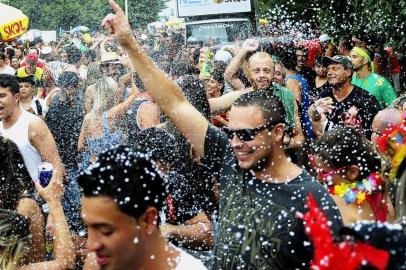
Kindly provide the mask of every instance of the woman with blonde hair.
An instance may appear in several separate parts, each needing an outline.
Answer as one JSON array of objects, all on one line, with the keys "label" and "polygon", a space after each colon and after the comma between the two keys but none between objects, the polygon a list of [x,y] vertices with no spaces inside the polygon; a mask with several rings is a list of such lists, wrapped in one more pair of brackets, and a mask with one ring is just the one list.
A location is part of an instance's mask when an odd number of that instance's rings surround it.
[{"label": "woman with blonde hair", "polygon": [[[85,168],[92,162],[94,162],[97,157],[101,152],[121,143],[123,139],[122,132],[120,128],[120,123],[124,115],[136,97],[137,91],[132,91],[130,96],[124,101],[122,103],[116,104],[118,85],[116,81],[110,77],[104,77],[96,81],[95,91],[93,95],[93,104],[91,110],[84,118],[78,143],[78,149],[83,152],[83,162],[82,167]],[[133,89],[135,87],[133,83]]]},{"label": "woman with blonde hair", "polygon": [[51,182],[46,188],[42,188],[37,182],[36,186],[38,193],[47,203],[49,207],[51,217],[55,225],[54,234],[54,260],[35,263],[25,264],[23,259],[26,254],[30,252],[29,239],[31,238],[29,229],[31,221],[30,219],[11,210],[0,209],[0,269],[5,270],[28,270],[32,269],[39,270],[45,269],[49,270],[70,269],[73,265],[75,261],[75,254],[72,240],[70,236],[66,218],[63,211],[61,200],[63,193],[62,189],[56,182]]}]

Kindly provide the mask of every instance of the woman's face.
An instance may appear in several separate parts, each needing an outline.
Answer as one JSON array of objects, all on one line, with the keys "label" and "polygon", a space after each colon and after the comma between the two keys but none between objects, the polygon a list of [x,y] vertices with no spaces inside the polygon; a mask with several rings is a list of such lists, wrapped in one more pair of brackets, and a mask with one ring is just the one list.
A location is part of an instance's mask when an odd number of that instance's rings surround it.
[{"label": "woman's face", "polygon": [[327,76],[327,68],[319,64],[316,64],[315,67],[315,71],[317,75],[318,76],[323,77]]},{"label": "woman's face", "polygon": [[20,67],[20,63],[17,57],[13,57],[11,61],[11,65],[14,69],[18,69]]},{"label": "woman's face", "polygon": [[221,89],[223,88],[223,84],[220,83],[212,77],[210,79],[205,81],[205,86],[206,94],[208,99],[217,97],[221,96]]},{"label": "woman's face", "polygon": [[315,168],[318,174],[318,180],[330,186],[331,185],[335,185],[343,182],[346,181],[345,176],[344,176],[347,170],[347,167],[345,166],[338,168],[333,168],[324,162],[323,162],[321,158],[317,156],[313,156],[313,165]]}]

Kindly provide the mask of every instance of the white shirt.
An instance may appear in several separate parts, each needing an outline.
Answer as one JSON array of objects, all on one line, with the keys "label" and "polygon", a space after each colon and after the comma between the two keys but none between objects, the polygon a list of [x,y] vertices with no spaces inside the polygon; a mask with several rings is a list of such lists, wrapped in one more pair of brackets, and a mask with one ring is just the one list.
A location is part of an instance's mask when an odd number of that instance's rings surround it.
[{"label": "white shirt", "polygon": [[[36,103],[37,99],[42,109],[42,112],[40,116],[45,116],[49,109],[47,105],[45,100],[40,98],[34,97],[31,103],[30,108],[31,109],[32,109],[35,114],[35,115],[39,115],[38,112],[37,101]],[[21,109],[25,109],[23,108],[20,106]]]},{"label": "white shirt", "polygon": [[38,168],[41,163],[41,157],[37,150],[31,144],[29,140],[29,136],[28,131],[30,122],[39,118],[35,115],[24,110],[23,109],[20,116],[13,126],[7,129],[4,128],[2,122],[0,122],[0,135],[6,137],[12,141],[16,144],[23,158],[26,167],[33,181],[38,181]]},{"label": "white shirt", "polygon": [[0,74],[4,74],[15,75],[16,73],[16,71],[11,66],[7,65],[6,65],[2,67],[0,67]]},{"label": "white shirt", "polygon": [[175,247],[180,253],[180,255],[177,259],[177,265],[175,269],[176,270],[207,270],[207,269],[202,262],[191,255],[182,250],[182,249]]}]

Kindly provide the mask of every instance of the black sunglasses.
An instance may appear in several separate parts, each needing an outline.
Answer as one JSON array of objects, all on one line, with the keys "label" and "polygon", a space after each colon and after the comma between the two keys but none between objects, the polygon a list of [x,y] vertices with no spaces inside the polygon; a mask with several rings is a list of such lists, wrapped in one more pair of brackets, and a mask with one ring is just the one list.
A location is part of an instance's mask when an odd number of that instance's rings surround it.
[{"label": "black sunglasses", "polygon": [[249,129],[242,129],[234,130],[227,127],[223,127],[223,130],[227,137],[231,140],[233,139],[235,135],[241,140],[244,141],[250,141],[254,139],[257,134],[261,131],[265,129],[271,129],[277,124],[281,122],[275,122],[273,123],[272,123],[255,128]]}]

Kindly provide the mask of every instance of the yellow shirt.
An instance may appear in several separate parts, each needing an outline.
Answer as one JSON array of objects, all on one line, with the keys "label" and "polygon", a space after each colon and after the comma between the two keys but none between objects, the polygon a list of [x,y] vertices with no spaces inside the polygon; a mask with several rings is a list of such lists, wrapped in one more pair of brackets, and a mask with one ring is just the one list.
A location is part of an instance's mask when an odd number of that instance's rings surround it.
[{"label": "yellow shirt", "polygon": [[16,76],[19,77],[28,77],[29,75],[33,75],[40,81],[42,81],[43,77],[43,70],[41,68],[37,67],[36,68],[34,74],[28,74],[25,67],[22,67],[18,69]]}]

